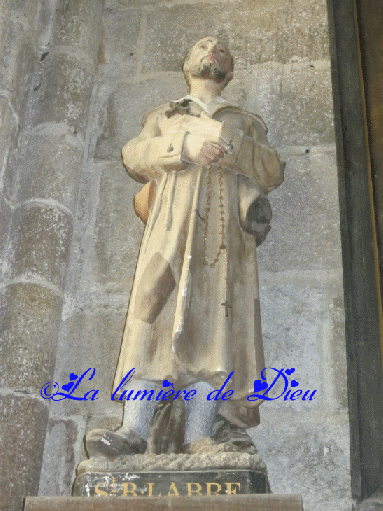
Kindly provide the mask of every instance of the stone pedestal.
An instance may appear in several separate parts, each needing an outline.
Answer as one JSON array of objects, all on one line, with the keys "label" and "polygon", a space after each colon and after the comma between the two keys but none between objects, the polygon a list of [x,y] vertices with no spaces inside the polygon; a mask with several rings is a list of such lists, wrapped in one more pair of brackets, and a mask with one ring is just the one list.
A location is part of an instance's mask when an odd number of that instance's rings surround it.
[{"label": "stone pedestal", "polygon": [[24,511],[196,511],[202,508],[206,511],[303,511],[302,500],[299,495],[271,495],[266,467],[258,456],[245,453],[211,453],[200,455],[174,454],[121,456],[112,460],[102,457],[95,457],[81,463],[78,467],[73,489],[73,497],[31,497],[26,499]]},{"label": "stone pedestal", "polygon": [[218,453],[216,454],[193,455],[179,454],[146,456],[148,455],[121,456],[112,461],[102,457],[95,458],[85,461],[79,465],[73,489],[73,495],[77,497],[91,497],[95,496],[112,497],[153,497],[212,496],[221,495],[234,496],[240,494],[263,494],[270,493],[266,467],[258,456],[245,453]]},{"label": "stone pedestal", "polygon": [[222,495],[199,497],[184,497],[174,498],[170,497],[166,498],[162,497],[143,499],[120,498],[118,497],[111,499],[79,497],[30,497],[26,499],[24,511],[151,511],[198,511],[202,509],[206,511],[303,511],[302,498],[298,495],[239,495],[232,497]]}]

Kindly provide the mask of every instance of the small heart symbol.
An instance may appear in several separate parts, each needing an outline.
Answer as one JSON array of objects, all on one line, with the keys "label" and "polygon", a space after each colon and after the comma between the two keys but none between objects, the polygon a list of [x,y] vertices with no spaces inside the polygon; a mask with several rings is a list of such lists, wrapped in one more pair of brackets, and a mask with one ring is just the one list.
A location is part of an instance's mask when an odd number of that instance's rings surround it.
[{"label": "small heart symbol", "polygon": [[72,373],[70,375],[70,380],[76,380],[78,377],[76,374]]},{"label": "small heart symbol", "polygon": [[291,375],[294,371],[295,373],[295,368],[290,368],[292,369],[286,369],[285,373],[288,375]]},{"label": "small heart symbol", "polygon": [[73,382],[69,382],[69,383],[62,386],[62,390],[67,391],[69,392],[72,387],[74,384]]},{"label": "small heart symbol", "polygon": [[163,382],[163,386],[166,387],[172,386],[174,389],[173,383],[169,382],[168,380],[164,380]]},{"label": "small heart symbol", "polygon": [[265,381],[258,380],[254,380],[254,392],[262,391],[263,390],[267,388],[268,386],[267,382]]},{"label": "small heart symbol", "polygon": [[299,385],[299,384],[296,380],[292,380],[291,383],[291,387],[295,387]]}]

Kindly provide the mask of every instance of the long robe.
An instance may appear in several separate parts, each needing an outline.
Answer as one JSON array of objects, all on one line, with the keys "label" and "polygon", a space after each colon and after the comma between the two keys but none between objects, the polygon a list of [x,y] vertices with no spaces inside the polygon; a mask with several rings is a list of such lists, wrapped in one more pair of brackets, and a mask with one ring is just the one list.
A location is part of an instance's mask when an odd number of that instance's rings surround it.
[{"label": "long robe", "polygon": [[[123,149],[123,161],[130,175],[141,182],[155,181],[156,191],[141,244],[114,385],[115,389],[128,371],[135,367],[135,378],[160,382],[167,379],[180,388],[197,381],[209,381],[216,389],[220,388],[230,373],[235,371],[226,388],[234,391],[230,400],[224,402],[220,412],[232,422],[242,427],[250,427],[259,422],[257,407],[261,401],[251,402],[245,399],[253,390],[254,380],[260,379],[264,363],[260,317],[256,252],[256,235],[261,242],[269,228],[272,213],[265,195],[283,182],[283,167],[276,152],[267,141],[265,125],[260,117],[232,106],[221,97],[204,108],[192,101],[189,113],[168,110],[168,104],[151,111],[143,120],[144,129],[138,137],[130,141]],[[186,133],[202,133],[214,139],[222,138],[232,150],[220,163],[208,167],[185,162],[181,156]]]}]

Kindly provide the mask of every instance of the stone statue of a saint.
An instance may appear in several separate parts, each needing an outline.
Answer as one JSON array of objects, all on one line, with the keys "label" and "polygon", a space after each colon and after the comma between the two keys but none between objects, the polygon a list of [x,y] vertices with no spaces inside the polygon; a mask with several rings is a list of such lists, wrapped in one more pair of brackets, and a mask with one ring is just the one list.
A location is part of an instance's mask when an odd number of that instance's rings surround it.
[{"label": "stone statue of a saint", "polygon": [[[130,176],[145,185],[135,200],[136,211],[146,223],[136,270],[115,381],[115,400],[120,396],[124,404],[123,425],[115,431],[93,430],[86,436],[86,446],[89,456],[145,453],[151,425],[159,402],[154,396],[161,390],[185,391],[173,402],[183,405],[182,425],[173,433],[181,439],[178,446],[179,452],[192,454],[214,450],[234,450],[235,443],[220,441],[212,433],[218,412],[234,433],[259,423],[258,401],[247,401],[247,396],[254,392],[254,380],[260,379],[264,364],[260,320],[256,248],[264,239],[270,227],[271,211],[267,194],[282,183],[284,164],[267,140],[267,127],[260,117],[231,104],[220,95],[233,76],[233,59],[227,46],[212,36],[197,41],[184,60],[183,71],[190,90],[190,95],[150,111],[143,119],[143,129],[138,137],[128,142],[122,151],[123,162]],[[225,382],[226,400],[206,399],[211,392],[222,387]],[[154,390],[153,399],[132,398],[135,391]],[[119,385],[133,367],[134,371],[123,386]]]}]

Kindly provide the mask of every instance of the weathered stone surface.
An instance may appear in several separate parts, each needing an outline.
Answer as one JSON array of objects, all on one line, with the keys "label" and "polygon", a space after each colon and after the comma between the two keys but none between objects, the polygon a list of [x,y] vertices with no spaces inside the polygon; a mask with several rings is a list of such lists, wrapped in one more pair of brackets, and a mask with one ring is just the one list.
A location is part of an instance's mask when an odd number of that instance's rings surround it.
[{"label": "weathered stone surface", "polygon": [[265,465],[257,454],[239,453],[220,453],[218,454],[203,454],[199,455],[177,454],[144,455],[120,456],[113,460],[103,457],[92,458],[83,462],[77,467],[77,475],[87,472],[139,471],[194,471],[218,469],[224,469],[231,470],[235,469],[258,470],[265,470]]},{"label": "weathered stone surface", "polygon": [[[6,244],[8,237],[9,231],[9,227],[11,223],[12,215],[12,210],[10,206],[8,201],[7,201],[2,193],[0,193],[0,254],[2,254]],[[4,271],[0,271],[0,278],[1,280],[1,275]]]},{"label": "weathered stone surface", "polygon": [[146,79],[138,83],[130,84],[121,82],[112,90],[110,86],[100,89],[98,102],[101,106],[98,115],[98,126],[94,128],[98,131],[98,138],[95,153],[95,158],[111,158],[121,160],[121,148],[132,138],[137,137],[142,128],[141,122],[145,113],[167,102],[171,99],[176,99],[187,94],[187,88],[182,73],[168,73],[159,80],[155,78]]},{"label": "weathered stone surface", "polygon": [[111,164],[105,165],[101,176],[99,201],[95,212],[96,220],[94,254],[92,258],[92,275],[97,284],[107,285],[117,291],[130,291],[132,283],[141,239],[145,224],[136,216],[133,207],[134,196],[143,186],[135,182],[128,176],[121,162]]},{"label": "weathered stone surface", "polygon": [[0,464],[1,476],[0,497],[0,508],[4,511],[17,511],[22,509],[23,500],[26,495],[36,495],[38,490],[39,476],[43,451],[45,432],[45,426],[48,415],[48,411],[44,404],[33,397],[8,394],[0,396],[0,404],[2,411],[0,415],[0,447],[1,451]]},{"label": "weathered stone surface", "polygon": [[357,511],[382,511],[383,509],[383,494],[382,492],[378,492],[368,499],[360,503],[356,504],[355,509]]},{"label": "weathered stone surface", "polygon": [[299,148],[289,151],[287,149],[279,151],[282,158],[287,161],[284,184],[278,189],[270,194],[269,197],[273,210],[272,228],[265,241],[258,250],[258,260],[261,271],[270,271],[275,272],[296,269],[302,271],[307,269],[313,270],[337,268],[342,267],[340,240],[339,213],[335,151],[333,147],[319,146],[317,147]]},{"label": "weathered stone surface", "polygon": [[69,382],[69,376],[72,372],[79,376],[90,368],[95,368],[95,375],[89,382],[90,371],[73,395],[83,397],[89,390],[99,390],[96,401],[74,401],[67,399],[53,404],[52,412],[57,417],[65,417],[79,415],[121,417],[123,407],[111,400],[111,395],[115,369],[121,344],[121,338],[128,304],[122,304],[112,300],[108,303],[105,297],[89,296],[89,302],[81,304],[81,310],[75,310],[62,326],[57,358],[59,362],[54,378],[61,386]]},{"label": "weathered stone surface", "polygon": [[124,10],[128,7],[129,9],[132,5],[141,7],[144,5],[150,6],[153,4],[163,3],[163,0],[130,0],[128,4],[125,0],[105,0],[105,10],[110,12],[114,10]]},{"label": "weathered stone surface", "polygon": [[[316,409],[324,414],[335,409],[347,409],[347,395],[346,376],[344,370],[346,366],[344,338],[339,335],[339,330],[344,328],[344,311],[342,307],[342,284],[341,275],[312,274],[299,272],[294,273],[260,274],[260,283],[262,326],[266,367],[279,369],[295,367],[295,371],[290,380],[294,379],[300,384],[294,389],[288,386],[291,391],[290,395],[295,391],[301,390],[302,394],[296,394],[292,401],[285,393],[276,400],[267,402],[261,407],[261,415],[265,408],[279,409],[300,414],[310,412]],[[285,390],[281,377],[268,397],[277,398]],[[272,383],[277,373],[271,370],[268,374],[268,382]],[[307,390],[311,391],[303,402],[302,398]],[[310,400],[309,396],[314,390],[317,391]]]},{"label": "weathered stone surface", "polygon": [[294,56],[307,57],[314,60],[328,57],[327,15],[325,2],[317,2],[313,0],[293,2],[275,0],[265,3],[260,0],[254,2],[244,1],[226,4],[224,9],[221,3],[204,4],[200,3],[159,7],[148,14],[146,41],[142,72],[165,71],[178,71],[181,67],[183,58],[192,44],[206,35],[215,35],[228,42],[233,54],[236,55],[236,69],[243,69],[252,64],[273,60],[286,63]]},{"label": "weathered stone surface", "polygon": [[0,171],[0,179],[2,178],[8,155],[11,146],[17,134],[18,122],[18,116],[14,110],[9,98],[9,94],[4,91],[2,94],[0,91],[0,160],[1,164]]},{"label": "weathered stone surface", "polygon": [[39,392],[43,384],[52,379],[55,361],[55,352],[62,301],[58,296],[36,284],[28,284],[20,282],[6,287],[0,302],[1,321],[0,374],[0,386],[21,389],[30,389]]},{"label": "weathered stone surface", "polygon": [[[284,400],[285,394],[279,398],[285,387],[281,377],[269,394],[269,398],[278,398],[273,401],[269,401],[261,408],[289,408],[300,411],[319,407],[322,396],[322,384],[320,380],[320,368],[321,356],[319,344],[320,327],[323,320],[325,306],[323,295],[323,289],[314,289],[303,282],[301,286],[287,283],[272,286],[268,283],[263,284],[262,274],[260,278],[261,285],[260,292],[261,298],[262,326],[266,367],[279,369],[284,368],[296,368],[290,379],[298,381],[299,385],[295,390],[311,391],[318,390],[312,400],[302,401],[302,395],[296,400]],[[270,385],[277,376],[277,372],[270,369],[266,373]]]},{"label": "weathered stone surface", "polygon": [[[76,444],[80,441],[79,432],[81,436],[81,426],[78,418],[76,423],[72,420],[56,420],[51,418],[48,423],[44,449],[43,463],[39,487],[39,495],[63,495],[67,494],[67,489],[73,484],[73,474],[75,467],[75,451]],[[60,477],[56,476],[60,473]]]},{"label": "weathered stone surface", "polygon": [[26,274],[41,277],[61,289],[64,282],[68,259],[73,220],[67,212],[60,210],[57,206],[40,202],[26,202],[16,210],[14,224],[12,230],[12,260],[11,277],[19,277]]},{"label": "weathered stone surface", "polygon": [[3,32],[1,40],[0,63],[0,89],[5,89],[10,93],[16,110],[19,111],[24,104],[29,87],[32,74],[36,61],[35,40],[39,2],[31,0],[22,1],[18,0],[14,2],[7,2],[5,13],[2,9],[2,19],[6,20],[3,26]]},{"label": "weathered stone surface", "polygon": [[49,53],[52,43],[52,35],[53,29],[56,19],[56,13],[57,3],[53,3],[45,0],[41,0],[39,7],[39,18],[37,28],[37,35],[36,46],[38,49],[38,59],[41,61],[45,59]]},{"label": "weathered stone surface", "polygon": [[2,16],[0,16],[0,40],[3,42],[6,36],[6,32],[9,22],[9,17],[11,5],[11,0],[1,0],[0,4],[0,8],[2,13]]},{"label": "weathered stone surface", "polygon": [[18,166],[20,162],[19,154],[19,150],[14,147],[14,141],[9,140],[10,144],[4,148],[5,150],[3,165],[1,173],[0,181],[2,184],[2,193],[4,197],[10,205],[15,206],[15,194],[18,184]]},{"label": "weathered stone surface", "polygon": [[339,290],[330,304],[331,328],[331,337],[329,355],[333,369],[334,379],[332,383],[334,391],[334,399],[340,406],[346,410],[348,409],[347,382],[347,366],[346,353],[345,330],[345,316],[343,296],[341,286],[339,286]]},{"label": "weathered stone surface", "polygon": [[82,0],[74,2],[59,2],[59,6],[57,10],[57,21],[53,37],[56,47],[61,46],[72,46],[80,49],[84,51],[87,58],[95,61],[97,57],[100,33],[97,22],[101,19],[103,4],[103,0]]},{"label": "weathered stone surface", "polygon": [[37,21],[36,20],[36,15],[38,11],[40,1],[37,2],[32,0],[1,0],[1,8],[4,15],[8,14],[10,18],[21,23],[25,23],[29,22],[33,28],[33,22]]},{"label": "weathered stone surface", "polygon": [[135,72],[137,65],[138,51],[138,39],[142,14],[142,9],[139,7],[133,7],[125,2],[117,5],[117,1],[105,6],[103,17],[103,27],[102,38],[99,53],[98,63],[103,66],[102,73],[106,74],[109,79],[116,75],[129,77]]},{"label": "weathered stone surface", "polygon": [[269,131],[268,136],[270,142],[275,146],[315,145],[332,143],[335,139],[334,132],[330,60],[315,61],[296,57],[288,64],[270,62],[254,66],[240,77],[239,82],[242,88],[241,106],[260,114],[268,126]]},{"label": "weathered stone surface", "polygon": [[30,97],[28,122],[34,127],[41,123],[50,122],[65,123],[72,129],[74,134],[84,135],[87,122],[88,106],[94,74],[94,68],[91,61],[70,51],[66,53],[59,53],[47,56],[40,64],[39,71],[34,74],[33,91]]},{"label": "weathered stone surface", "polygon": [[267,464],[270,482],[273,493],[280,494],[299,492],[303,497],[305,510],[318,511],[351,510],[351,499],[349,461],[349,429],[347,416],[343,415],[340,422],[305,420],[300,416],[293,423],[280,414],[263,411],[261,425],[251,431],[262,458]]},{"label": "weathered stone surface", "polygon": [[31,135],[20,159],[19,169],[22,186],[18,190],[18,203],[31,199],[45,199],[56,201],[71,210],[75,214],[78,183],[79,176],[83,158],[83,145],[79,139],[68,132],[68,128],[52,124],[40,128]]}]

